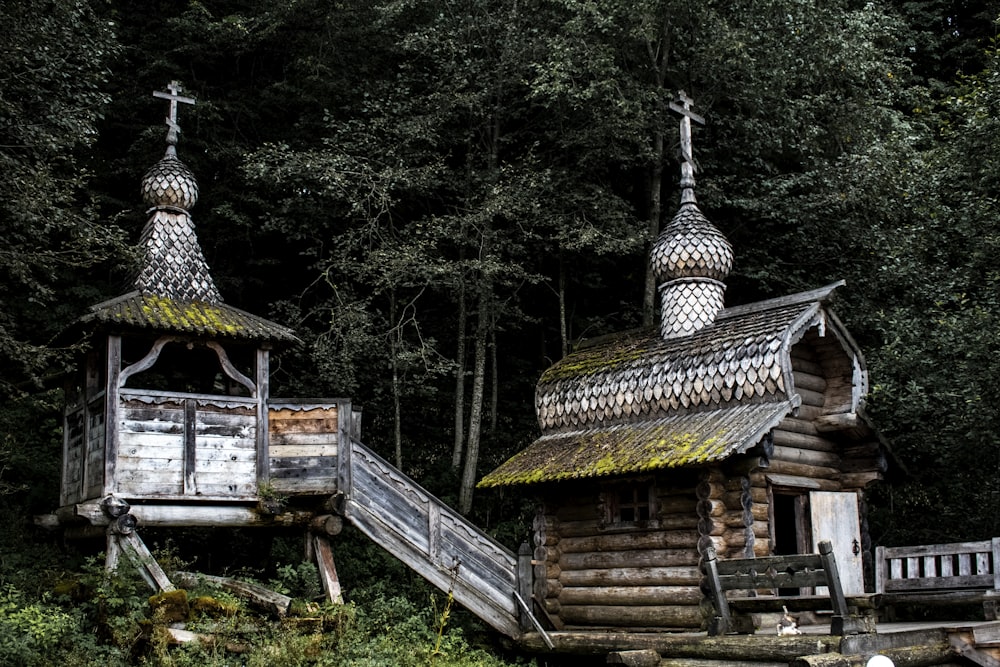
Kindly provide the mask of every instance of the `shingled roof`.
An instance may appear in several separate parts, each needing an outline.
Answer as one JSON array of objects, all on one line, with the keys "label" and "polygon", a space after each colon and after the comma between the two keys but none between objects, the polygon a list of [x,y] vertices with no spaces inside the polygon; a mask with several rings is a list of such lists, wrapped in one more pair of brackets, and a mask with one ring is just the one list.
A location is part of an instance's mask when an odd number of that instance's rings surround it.
[{"label": "shingled roof", "polygon": [[831,316],[825,304],[842,281],[814,291],[722,310],[713,323],[687,337],[666,339],[654,332],[621,335],[608,342],[571,354],[545,371],[536,387],[536,409],[542,436],[481,480],[481,488],[630,474],[711,463],[748,450],[798,406],[790,360],[791,347],[813,326],[826,327]]},{"label": "shingled roof", "polygon": [[94,306],[82,320],[98,322],[109,327],[146,329],[158,332],[272,342],[297,340],[291,329],[225,304],[211,276],[208,264],[201,249],[189,211],[197,202],[199,190],[194,174],[175,154],[179,128],[176,121],[177,102],[193,104],[194,100],[179,95],[180,85],[172,81],[168,93],[153,93],[171,102],[165,155],[147,171],[142,180],[141,191],[149,216],[139,242],[143,255],[142,264],[134,280],[133,291]]}]

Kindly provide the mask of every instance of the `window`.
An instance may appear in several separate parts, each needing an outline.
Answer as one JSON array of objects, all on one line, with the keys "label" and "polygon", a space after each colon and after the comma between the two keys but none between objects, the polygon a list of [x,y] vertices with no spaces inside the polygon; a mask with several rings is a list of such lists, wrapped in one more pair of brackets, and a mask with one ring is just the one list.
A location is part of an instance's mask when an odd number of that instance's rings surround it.
[{"label": "window", "polygon": [[607,488],[603,494],[606,511],[606,520],[610,525],[644,523],[652,519],[655,513],[655,509],[651,500],[654,496],[652,482],[635,482],[637,483],[615,485]]}]

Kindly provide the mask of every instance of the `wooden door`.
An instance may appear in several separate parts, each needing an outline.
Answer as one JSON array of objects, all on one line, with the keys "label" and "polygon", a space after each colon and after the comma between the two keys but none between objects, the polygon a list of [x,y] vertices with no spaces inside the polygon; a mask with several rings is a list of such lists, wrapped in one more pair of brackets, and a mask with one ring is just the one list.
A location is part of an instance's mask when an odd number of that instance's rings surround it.
[{"label": "wooden door", "polygon": [[812,547],[814,552],[818,552],[818,545],[821,540],[831,540],[845,595],[863,594],[864,590],[859,511],[857,494],[853,492],[830,492],[814,491],[809,494],[809,502],[811,519]]}]

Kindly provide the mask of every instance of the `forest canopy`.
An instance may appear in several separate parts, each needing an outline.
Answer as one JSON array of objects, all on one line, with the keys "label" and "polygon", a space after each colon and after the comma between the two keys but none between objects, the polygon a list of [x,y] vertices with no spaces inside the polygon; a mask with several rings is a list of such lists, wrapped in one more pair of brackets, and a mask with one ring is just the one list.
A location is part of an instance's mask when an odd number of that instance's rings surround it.
[{"label": "forest canopy", "polygon": [[350,2],[52,0],[7,3],[0,19],[0,221],[0,491],[7,520],[17,524],[57,501],[59,376],[73,361],[75,342],[56,336],[92,304],[123,291],[144,217],[138,182],[163,149],[162,103],[150,94],[175,79],[198,103],[182,110],[179,153],[197,176],[203,193],[193,215],[212,272],[228,304],[292,325],[303,342],[276,362],[273,394],[350,397],[365,408],[365,440],[431,489],[488,524],[519,515],[522,499],[472,493],[475,480],[535,437],[532,389],[542,371],[587,338],[641,326],[654,316],[646,249],[678,202],[677,125],[666,108],[679,90],[687,91],[708,123],[695,131],[699,205],[735,246],[736,262],[726,297],[729,306],[847,279],[836,309],[865,351],[873,383],[868,409],[900,465],[869,499],[876,544],[980,539],[1000,532],[1000,416],[993,402],[1000,365],[1000,205],[1000,47],[997,2],[919,2],[667,0],[409,0]]}]

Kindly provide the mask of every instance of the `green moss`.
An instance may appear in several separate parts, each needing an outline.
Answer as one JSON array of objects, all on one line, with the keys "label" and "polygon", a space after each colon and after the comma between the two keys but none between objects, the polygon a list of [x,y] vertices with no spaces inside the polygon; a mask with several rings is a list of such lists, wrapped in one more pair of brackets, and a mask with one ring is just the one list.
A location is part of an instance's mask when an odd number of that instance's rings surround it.
[{"label": "green moss", "polygon": [[172,299],[164,297],[150,295],[143,298],[143,313],[147,319],[157,318],[163,320],[171,327],[180,329],[193,327],[203,329],[212,333],[235,335],[244,331],[246,327],[232,321],[224,310],[204,303],[180,303]]},{"label": "green moss", "polygon": [[571,354],[545,371],[539,381],[540,385],[568,378],[584,376],[598,372],[605,372],[620,366],[644,359],[648,352],[647,348],[651,339],[650,335],[640,335],[632,334],[623,336],[612,342]]}]

